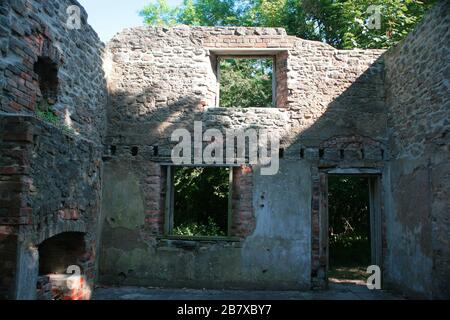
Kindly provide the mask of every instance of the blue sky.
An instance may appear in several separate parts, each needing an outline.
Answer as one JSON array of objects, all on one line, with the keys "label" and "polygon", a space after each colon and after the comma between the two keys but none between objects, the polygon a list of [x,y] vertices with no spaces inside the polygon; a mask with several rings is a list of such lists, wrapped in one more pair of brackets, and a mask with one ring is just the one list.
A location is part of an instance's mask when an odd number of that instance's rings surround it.
[{"label": "blue sky", "polygon": [[[143,19],[138,15],[138,11],[143,8],[144,5],[149,3],[152,1],[150,0],[78,0],[88,13],[88,22],[95,30],[103,42],[107,42],[118,32],[127,27],[139,26],[143,24]],[[182,3],[182,0],[168,0],[169,5],[177,5]]]}]

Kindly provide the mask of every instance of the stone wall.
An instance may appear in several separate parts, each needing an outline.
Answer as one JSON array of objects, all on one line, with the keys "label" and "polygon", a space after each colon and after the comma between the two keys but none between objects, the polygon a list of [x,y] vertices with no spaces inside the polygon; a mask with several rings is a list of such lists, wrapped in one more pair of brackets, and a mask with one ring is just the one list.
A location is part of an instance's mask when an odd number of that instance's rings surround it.
[{"label": "stone wall", "polygon": [[[111,101],[108,107],[108,134],[107,143],[115,145],[152,145],[161,144],[159,151],[168,154],[168,138],[174,129],[181,127],[192,127],[195,119],[217,128],[260,127],[278,129],[285,133],[285,141],[295,140],[300,137],[316,142],[337,135],[357,134],[378,139],[385,139],[386,122],[384,106],[383,61],[379,58],[383,50],[337,50],[323,43],[308,41],[287,35],[283,29],[235,28],[176,27],[172,28],[139,28],[127,29],[112,39],[108,46],[108,79],[111,92]],[[260,54],[276,56],[278,85],[277,90],[277,108],[259,109],[235,109],[213,108],[216,104],[218,82],[215,73],[215,59],[224,49],[238,55],[251,48],[262,50]]]},{"label": "stone wall", "polygon": [[450,148],[449,131],[450,127],[449,74],[450,6],[448,2],[442,0],[428,14],[420,26],[398,45],[386,54],[386,75],[390,160],[389,164],[390,178],[387,203],[388,207],[387,234],[388,239],[387,277],[390,282],[414,293],[436,298],[450,296],[450,205]]},{"label": "stone wall", "polygon": [[3,237],[7,237],[2,246],[13,246],[7,240],[13,238],[17,241],[14,245],[19,256],[11,253],[11,258],[2,260],[3,269],[12,268],[14,276],[8,286],[12,286],[16,280],[18,288],[3,289],[22,298],[33,298],[36,292],[37,275],[39,267],[39,258],[36,254],[39,246],[44,240],[65,232],[83,232],[86,250],[78,262],[91,284],[95,275],[96,239],[98,215],[100,211],[100,202],[101,190],[100,179],[102,163],[100,159],[102,148],[91,142],[73,135],[64,134],[59,129],[30,116],[3,115],[0,119],[0,144],[2,151],[0,186],[2,190],[0,223]]},{"label": "stone wall", "polygon": [[[439,2],[419,27],[400,44],[386,53],[381,50],[337,50],[325,44],[289,36],[280,28],[204,27],[145,27],[126,29],[111,40],[106,49],[87,22],[87,14],[81,6],[81,30],[67,28],[68,6],[80,4],[74,0],[8,0],[0,2],[0,248],[0,298],[36,299],[36,284],[42,297],[50,296],[51,287],[66,278],[57,276],[55,282],[45,275],[39,275],[39,247],[44,241],[65,233],[82,234],[84,249],[76,261],[82,268],[83,285],[73,295],[78,298],[88,297],[96,274],[95,259],[99,258],[99,281],[106,284],[263,289],[303,289],[326,286],[327,258],[327,176],[329,172],[370,174],[383,184],[377,193],[379,197],[381,262],[386,282],[417,294],[432,297],[448,297],[450,285],[449,218],[449,93],[448,72],[449,6],[446,1]],[[275,176],[263,176],[258,165],[235,166],[233,176],[231,238],[191,240],[172,238],[164,235],[166,168],[173,145],[169,138],[176,128],[194,129],[194,121],[201,121],[204,129],[266,129],[281,135],[280,168]],[[273,56],[275,60],[276,98],[274,108],[220,108],[217,57],[223,55]],[[35,113],[50,108],[58,118],[56,126],[35,118]],[[67,298],[72,294],[58,289]]]},{"label": "stone wall", "polygon": [[[55,101],[51,101],[52,107],[61,121],[78,133],[93,141],[100,142],[105,126],[105,114],[104,107],[107,95],[102,62],[102,55],[104,47],[94,30],[87,23],[87,13],[76,0],[49,1],[35,0],[25,0],[13,1],[7,0],[0,3],[0,51],[1,55],[0,66],[0,111],[10,113],[33,114],[35,110],[45,105],[40,88],[39,79],[34,68],[39,56],[48,59],[57,70],[57,91]],[[77,5],[81,10],[81,29],[69,29],[66,25],[68,18],[67,8],[72,5]]]},{"label": "stone wall", "polygon": [[[46,1],[29,0],[7,1],[0,2],[0,147],[1,151],[0,166],[0,246],[2,259],[0,265],[0,294],[9,298],[32,299],[36,297],[36,288],[39,265],[38,247],[44,240],[65,232],[81,232],[85,243],[85,251],[78,263],[91,286],[95,276],[95,270],[97,222],[100,210],[102,155],[103,148],[101,144],[105,126],[107,90],[102,64],[103,46],[94,30],[87,24],[87,14],[76,0]],[[67,28],[68,13],[67,8],[72,5],[79,6],[81,14],[81,28],[77,30]],[[49,118],[42,120],[42,114],[37,116],[37,111],[52,111],[58,118],[51,124],[46,122]]]},{"label": "stone wall", "polygon": [[[319,230],[310,226],[318,217],[318,212],[312,212],[312,179],[319,166],[382,167],[386,136],[386,111],[384,107],[383,63],[381,50],[363,50],[341,51],[324,44],[287,36],[283,29],[254,28],[216,28],[179,26],[171,28],[134,28],[125,30],[108,43],[106,62],[110,94],[106,143],[110,159],[105,164],[102,216],[103,225],[100,265],[100,281],[111,284],[260,288],[311,288],[313,277],[326,277],[317,270],[323,267],[323,259],[315,251]],[[232,235],[238,239],[224,241],[185,241],[169,239],[163,235],[165,184],[163,163],[170,162],[170,152],[174,144],[169,139],[176,128],[185,128],[192,132],[195,121],[202,121],[203,129],[214,128],[221,130],[256,128],[281,133],[282,155],[279,173],[271,177],[261,176],[257,166],[234,169]],[[218,82],[216,72],[216,58],[223,55],[274,55],[276,68],[276,103],[274,108],[219,108],[217,102]]]}]

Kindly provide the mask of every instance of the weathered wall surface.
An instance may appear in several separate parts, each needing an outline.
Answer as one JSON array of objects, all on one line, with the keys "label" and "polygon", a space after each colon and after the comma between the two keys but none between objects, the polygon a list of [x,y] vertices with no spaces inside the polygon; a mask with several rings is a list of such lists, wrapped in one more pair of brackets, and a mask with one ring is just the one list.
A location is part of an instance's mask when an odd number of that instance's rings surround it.
[{"label": "weathered wall surface", "polygon": [[[322,43],[303,40],[287,35],[283,29],[235,28],[175,27],[171,28],[139,28],[127,29],[112,39],[108,46],[108,60],[107,64],[111,101],[108,107],[108,143],[116,145],[152,145],[161,144],[159,151],[166,152],[170,149],[168,139],[173,130],[180,127],[192,128],[194,120],[200,120],[220,129],[252,126],[279,129],[288,134],[284,137],[286,141],[295,140],[302,136],[310,140],[323,140],[335,135],[357,134],[380,139],[385,137],[386,121],[384,109],[383,62],[380,58],[382,50],[364,50],[341,51]],[[236,54],[250,48],[274,50],[271,54],[276,56],[278,86],[277,93],[277,108],[267,109],[233,109],[215,108],[218,84],[215,72],[215,52],[222,49],[236,49]]]},{"label": "weathered wall surface", "polygon": [[[310,238],[310,183],[308,166],[294,161],[282,161],[280,172],[274,176],[261,176],[256,166],[252,175],[252,208],[248,208],[256,218],[256,223],[248,237],[237,240],[223,241],[209,240],[199,241],[173,240],[163,239],[162,226],[156,227],[152,213],[144,210],[152,205],[161,206],[147,197],[159,198],[142,182],[150,179],[159,194],[158,177],[159,166],[148,162],[131,161],[127,162],[122,160],[106,163],[104,173],[102,242],[100,256],[100,282],[107,283],[129,285],[186,286],[190,287],[268,289],[272,288],[287,289],[308,289],[310,285]],[[233,234],[238,236],[240,228],[239,224],[249,224],[240,214],[235,214],[232,222],[237,225]],[[241,192],[236,196],[240,199],[246,193],[242,191],[243,183],[239,183]],[[147,172],[144,178],[141,172]]]},{"label": "weathered wall surface", "polygon": [[[105,50],[87,21],[87,13],[81,8],[81,30],[67,29],[67,6],[79,5],[77,1],[7,0],[0,5],[0,297],[35,299],[39,260],[38,247],[43,241],[64,232],[82,232],[86,248],[78,261],[90,283],[95,276],[95,260],[100,254],[99,273],[101,283],[229,288],[296,289],[322,286],[326,276],[326,256],[322,237],[324,204],[320,200],[326,188],[326,170],[330,168],[375,169],[383,175],[382,201],[384,274],[388,282],[413,292],[434,297],[448,297],[450,285],[449,128],[449,5],[443,0],[432,10],[422,25],[403,42],[383,56],[381,50],[337,50],[325,44],[287,36],[283,29],[229,27],[225,28],[188,27],[128,29],[116,36]],[[165,163],[173,146],[169,136],[178,128],[193,129],[195,119],[203,122],[204,128],[229,129],[261,128],[280,133],[283,158],[277,175],[262,176],[257,165],[234,168],[232,239],[187,241],[164,238]],[[224,109],[217,102],[218,82],[215,59],[224,52],[239,55],[254,49],[275,57],[276,101],[274,108]],[[61,122],[71,129],[69,133],[32,117],[42,104],[43,96],[35,66],[41,56],[57,69],[57,90],[50,104]]]},{"label": "weathered wall surface", "polygon": [[450,41],[450,4],[443,0],[431,10],[420,26],[398,45],[386,54],[386,78],[388,117],[390,159],[389,164],[390,180],[387,203],[387,279],[392,283],[416,293],[437,298],[450,296],[450,145],[449,135],[450,123],[449,45]]},{"label": "weathered wall surface", "polygon": [[[64,232],[83,232],[86,250],[79,262],[90,283],[94,277],[94,261],[96,254],[97,219],[100,211],[102,152],[101,140],[104,135],[107,91],[102,64],[103,45],[96,34],[86,22],[87,14],[77,1],[66,0],[58,1],[9,0],[0,2],[0,147],[1,151],[0,166],[0,246],[1,252],[0,275],[0,294],[9,298],[35,299],[39,262],[38,247],[44,240]],[[42,59],[48,61],[56,70],[57,89],[50,101],[43,98],[42,81],[39,77],[35,64]],[[51,105],[61,125],[55,127],[34,117],[36,111],[43,106],[44,101]],[[81,29],[75,30],[67,28],[68,13],[67,8],[72,5],[78,5],[81,10]]]},{"label": "weathered wall surface", "polygon": [[[45,240],[63,232],[83,232],[86,249],[78,264],[91,282],[94,277],[95,266],[97,222],[100,209],[101,186],[100,182],[101,166],[100,158],[102,149],[91,142],[73,135],[62,134],[60,129],[44,123],[30,116],[3,115],[0,119],[0,144],[2,151],[0,184],[2,189],[0,224],[7,240],[15,237],[18,256],[13,255],[11,251],[10,259],[4,259],[2,250],[2,266],[14,269],[11,281],[8,285],[12,287],[17,280],[17,287],[13,290],[9,289],[9,298],[13,294],[20,298],[35,298],[39,258],[37,254],[38,246]],[[5,241],[2,246],[13,246],[11,242]]]},{"label": "weathered wall surface", "polygon": [[[319,235],[311,232],[312,218],[318,219],[316,213],[311,214],[313,168],[317,169],[320,165],[379,166],[386,133],[382,51],[340,51],[322,43],[307,41],[289,36],[281,29],[239,28],[174,27],[170,28],[135,28],[123,31],[108,44],[107,63],[110,98],[108,106],[108,133],[106,139],[111,158],[105,165],[102,216],[102,249],[100,257],[100,278],[102,282],[146,285],[266,288],[310,288],[312,275],[319,275],[311,268],[319,268],[319,256],[313,253],[312,243]],[[180,241],[163,239],[164,204],[164,178],[160,163],[169,160],[172,143],[169,137],[176,128],[186,128],[192,133],[195,121],[202,121],[203,128],[230,129],[263,128],[280,133],[284,157],[280,165],[280,172],[274,176],[261,176],[257,167],[250,169],[246,178],[234,180],[235,197],[233,201],[233,236],[239,237],[238,241]],[[265,49],[264,54],[275,55],[277,86],[276,108],[216,108],[218,86],[215,66],[217,55],[227,49],[238,55],[251,48]],[[138,151],[138,155],[132,156],[132,148]]]},{"label": "weathered wall surface", "polygon": [[[53,107],[61,121],[90,140],[100,142],[105,126],[105,113],[104,108],[107,96],[106,87],[102,65],[102,54],[104,46],[93,29],[87,23],[87,13],[76,0],[47,1],[37,0],[27,0],[11,1],[7,0],[0,3],[0,51],[1,55],[0,66],[0,111],[11,113],[32,114],[39,106],[42,101],[37,75],[34,71],[34,64],[38,61],[38,57],[45,57],[58,66],[58,81],[57,98]],[[66,24],[68,17],[67,8],[72,5],[77,5],[81,10],[81,29],[69,29]]]}]

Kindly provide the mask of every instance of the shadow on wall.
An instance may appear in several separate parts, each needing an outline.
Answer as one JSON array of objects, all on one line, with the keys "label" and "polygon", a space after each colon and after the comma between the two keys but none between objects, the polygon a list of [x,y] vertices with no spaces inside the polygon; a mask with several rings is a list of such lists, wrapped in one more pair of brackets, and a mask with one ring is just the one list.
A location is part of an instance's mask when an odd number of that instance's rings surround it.
[{"label": "shadow on wall", "polygon": [[[203,130],[211,128],[219,129],[224,133],[223,129],[234,128],[244,129],[253,128],[266,128],[263,118],[267,118],[263,108],[258,108],[258,112],[254,114],[254,108],[243,109],[239,108],[207,108],[205,100],[201,95],[184,96],[170,102],[164,99],[160,100],[160,93],[151,87],[145,89],[139,94],[134,94],[127,92],[116,92],[111,94],[108,110],[108,132],[105,144],[115,153],[124,147],[132,155],[136,156],[136,152],[140,152],[142,148],[157,157],[170,157],[171,148],[178,142],[171,142],[170,137],[175,129],[184,128],[193,133],[194,121],[203,121]],[[315,153],[324,141],[337,136],[358,137],[367,137],[383,144],[387,141],[386,115],[383,73],[383,57],[381,57],[364,72],[341,94],[325,107],[321,114],[316,118],[305,117],[302,121],[295,117],[297,111],[289,111],[289,104],[284,108],[267,108],[267,112],[278,110],[288,114],[287,122],[277,124],[282,133],[281,140],[281,145],[287,158],[300,159],[300,147],[311,148],[316,148]],[[157,145],[158,152],[154,152]],[[240,113],[239,117],[234,115]]]},{"label": "shadow on wall", "polygon": [[[295,160],[305,160],[310,165],[317,168],[323,160],[334,166],[344,163],[351,166],[372,166],[383,160],[384,144],[387,138],[386,125],[386,112],[384,102],[383,60],[381,56],[375,63],[353,81],[345,91],[325,107],[321,115],[312,119],[306,118],[308,124],[295,131],[290,129],[294,122],[298,121],[294,111],[289,111],[289,106],[278,111],[289,115],[287,122],[281,122],[280,127],[286,135],[282,137],[283,158]],[[257,113],[251,109],[233,109],[215,108],[207,109],[205,101],[201,95],[184,96],[170,101],[163,99],[155,88],[149,87],[137,94],[124,91],[112,93],[108,107],[108,133],[106,141],[111,157],[126,161],[141,162],[169,160],[172,147],[178,142],[170,142],[170,136],[175,129],[184,128],[192,133],[195,121],[205,121],[204,128],[213,128],[222,129],[238,127],[243,129],[250,128],[264,128],[264,120],[268,118],[265,114],[278,109],[268,109]],[[127,239],[122,239],[121,243],[117,242],[113,233],[121,234],[125,231],[116,227],[114,231],[107,225],[103,229],[108,235],[108,245],[133,250],[132,245],[139,249],[155,242],[145,237],[142,232],[128,233]],[[145,178],[139,179],[141,195],[139,196],[144,212],[153,210],[147,206],[149,190],[160,197],[160,189],[146,188],[141,184],[150,184],[152,180]],[[336,143],[326,143],[334,138],[341,138]],[[317,269],[311,276],[318,277]],[[233,112],[240,113],[239,117],[233,116]],[[122,271],[119,277],[127,277]],[[152,228],[144,225],[143,230]],[[365,160],[373,160],[368,165]],[[142,219],[143,223],[148,224],[147,220]]]}]

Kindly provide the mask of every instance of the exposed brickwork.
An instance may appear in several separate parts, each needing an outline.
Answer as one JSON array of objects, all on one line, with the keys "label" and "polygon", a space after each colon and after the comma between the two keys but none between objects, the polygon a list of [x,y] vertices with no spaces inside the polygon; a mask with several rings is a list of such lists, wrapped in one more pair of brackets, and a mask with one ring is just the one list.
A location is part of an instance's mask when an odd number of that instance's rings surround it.
[{"label": "exposed brickwork", "polygon": [[[375,170],[380,176],[383,272],[388,282],[433,297],[448,297],[450,261],[448,205],[449,193],[449,167],[448,46],[442,44],[448,37],[449,4],[442,0],[414,33],[386,54],[381,50],[337,50],[325,44],[289,36],[280,28],[214,27],[142,27],[123,30],[105,48],[87,22],[87,13],[82,9],[82,27],[79,31],[66,28],[67,6],[80,4],[74,0],[45,1],[21,0],[0,3],[0,186],[0,297],[34,298],[36,291],[40,299],[88,299],[95,274],[98,238],[102,234],[100,279],[107,283],[122,284],[249,288],[322,288],[326,286],[327,250],[326,222],[322,215],[327,211],[327,171],[333,169]],[[281,136],[281,175],[259,178],[257,166],[246,165],[234,168],[232,235],[240,239],[185,241],[164,238],[165,163],[170,162],[171,134],[177,128],[193,129],[194,121],[202,121],[204,129],[266,129]],[[274,108],[220,109],[215,59],[223,52],[238,55],[246,50],[275,57],[276,100]],[[37,277],[35,256],[43,242],[66,232],[77,232],[83,234],[84,248],[78,259],[83,270],[82,281],[71,291],[62,285],[66,276]],[[69,134],[32,117],[46,99],[61,121],[75,131]],[[283,190],[286,179],[292,190]]]},{"label": "exposed brickwork", "polygon": [[[81,276],[80,277],[68,278],[71,276],[63,275],[50,275],[39,277],[38,281],[37,290],[38,290],[37,297],[38,300],[90,300],[92,293],[92,289],[86,281],[85,277]],[[71,288],[68,287],[68,281],[70,284]]]},{"label": "exposed brickwork", "polygon": [[90,139],[99,142],[105,126],[105,117],[104,106],[106,102],[106,87],[101,56],[103,45],[91,27],[86,24],[87,15],[83,8],[81,12],[82,28],[78,30],[71,30],[66,27],[67,15],[66,11],[69,5],[80,5],[77,1],[72,0],[52,1],[47,1],[25,0],[27,1],[3,1],[0,5],[1,14],[0,41],[0,53],[1,57],[0,68],[0,111],[27,114],[31,114],[43,100],[39,85],[39,78],[35,71],[34,66],[39,57],[44,57],[53,63],[58,69],[58,85],[55,103],[53,107],[62,122],[68,123],[78,132]]},{"label": "exposed brickwork", "polygon": [[251,166],[241,166],[241,167],[233,169],[233,183],[232,222],[231,235],[234,236],[244,238],[253,233],[256,223],[253,207],[253,181],[252,179],[253,171]]},{"label": "exposed brickwork", "polygon": [[139,162],[138,160],[134,162],[136,173],[143,172],[147,173],[141,176],[140,187],[144,196],[145,220],[145,224],[144,235],[147,236],[162,235],[164,226],[164,196],[163,191],[166,182],[164,169],[159,164],[148,161]]},{"label": "exposed brickwork", "polygon": [[30,158],[31,149],[30,144],[33,139],[33,134],[32,127],[24,118],[9,117],[0,119],[0,140],[2,155],[0,165],[0,188],[1,192],[0,207],[0,225],[20,225],[32,223],[32,217],[27,196],[32,186],[29,179],[29,175],[31,171]]},{"label": "exposed brickwork", "polygon": [[[3,150],[1,160],[0,188],[2,197],[0,203],[1,212],[0,219],[0,227],[4,230],[14,230],[21,238],[21,243],[39,244],[46,239],[62,232],[72,231],[85,233],[86,250],[83,259],[82,265],[88,280],[92,281],[94,276],[96,244],[96,227],[100,205],[100,187],[101,149],[91,142],[61,132],[61,130],[29,116],[9,116],[5,115],[0,118],[0,148]],[[15,261],[7,260],[10,265],[15,267]],[[7,240],[5,245],[9,245]]]},{"label": "exposed brickwork", "polygon": [[312,281],[311,286],[313,288],[323,288],[324,284],[323,282],[324,278],[320,273],[320,271],[324,272],[324,266],[320,263],[321,258],[320,243],[320,217],[319,213],[320,205],[320,190],[321,192],[320,175],[317,169],[312,172],[312,187],[311,210],[311,277]]},{"label": "exposed brickwork", "polygon": [[[65,232],[83,232],[86,249],[80,260],[87,282],[92,283],[95,271],[97,221],[100,209],[101,142],[105,126],[105,107],[107,92],[102,63],[103,45],[91,27],[86,23],[87,15],[81,6],[81,30],[66,28],[68,6],[80,4],[76,1],[69,0],[53,1],[24,0],[20,1],[1,1],[0,9],[0,113],[0,147],[1,151],[0,168],[0,230],[14,230],[0,242],[0,247],[16,248],[20,254],[7,257],[0,267],[6,276],[0,286],[0,291],[8,293],[10,297],[34,298],[35,285],[27,279],[32,279],[38,267],[34,261],[26,261],[28,255],[33,255],[44,240]],[[32,117],[37,109],[44,108],[49,103],[61,122],[74,132],[67,134]],[[23,274],[15,274],[10,283],[6,283],[11,270],[19,270],[20,264],[28,264]]]},{"label": "exposed brickwork", "polygon": [[[339,51],[325,44],[303,40],[285,35],[284,31],[271,29],[237,28],[174,27],[170,28],[137,28],[124,30],[109,43],[108,48],[112,72],[108,76],[112,97],[108,111],[110,128],[108,136],[112,144],[145,145],[161,144],[161,155],[170,155],[170,148],[165,147],[173,130],[180,127],[191,128],[194,120],[203,120],[206,125],[217,128],[270,127],[286,134],[285,139],[291,142],[303,134],[308,140],[328,138],[341,131],[379,138],[383,138],[385,133],[384,92],[382,75],[383,61],[377,61],[383,50],[365,51]],[[248,39],[257,38],[256,33],[269,34],[270,47],[286,48],[276,55],[277,76],[277,109],[249,109],[245,110],[209,108],[216,105],[217,81],[214,71],[214,50],[221,49],[228,42],[223,42],[222,37],[237,39],[233,47],[237,50],[252,47]],[[332,121],[336,129],[318,130]],[[371,120],[372,126],[360,125]],[[132,79],[140,79],[138,84]],[[346,118],[345,123],[338,119]]]}]

